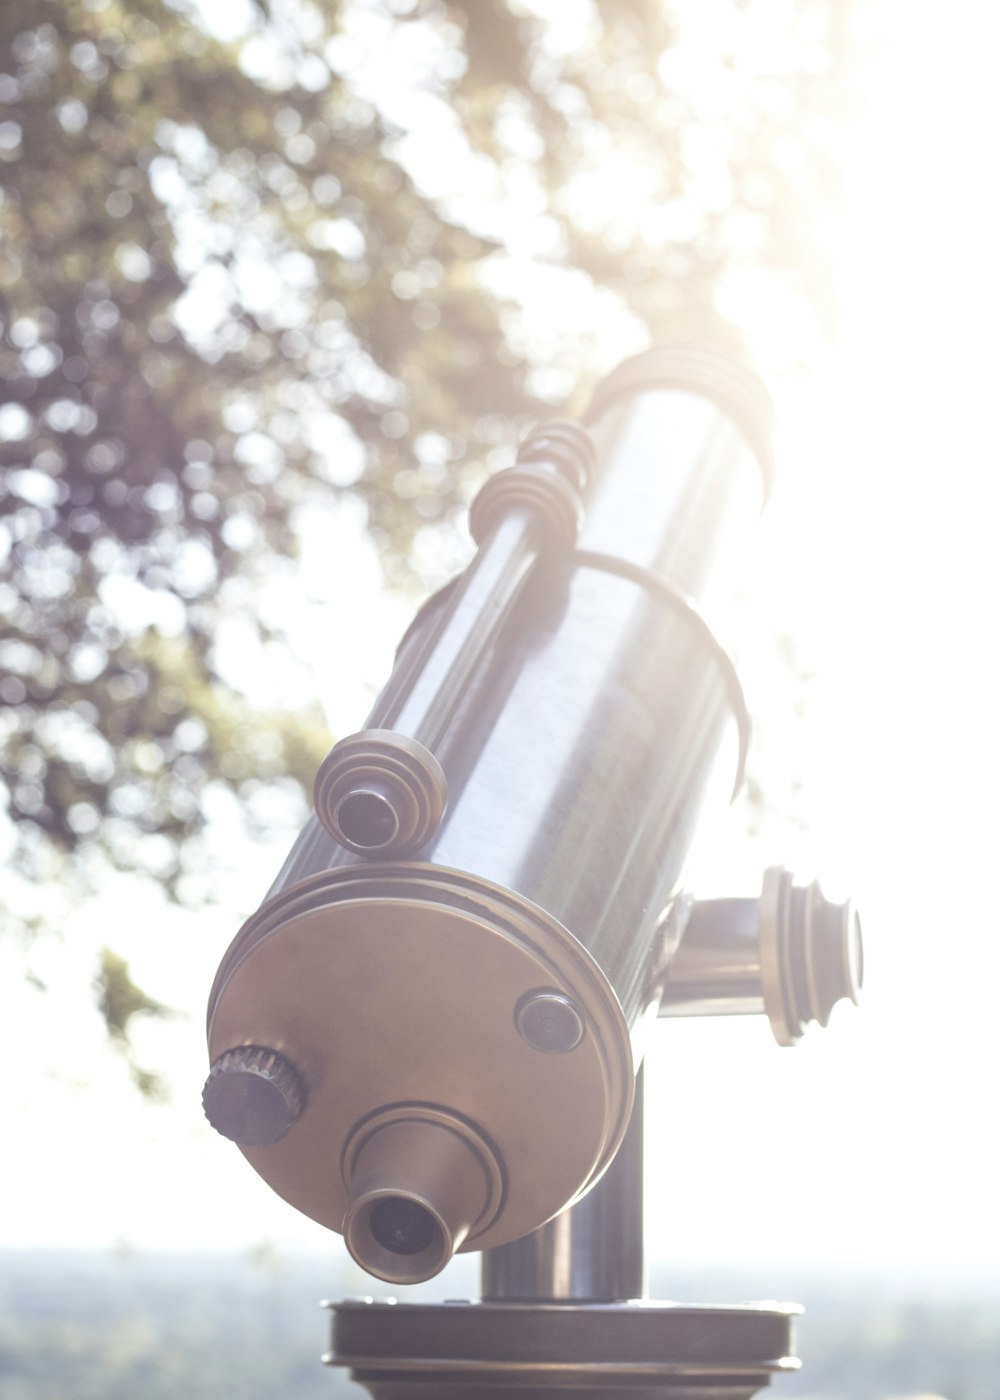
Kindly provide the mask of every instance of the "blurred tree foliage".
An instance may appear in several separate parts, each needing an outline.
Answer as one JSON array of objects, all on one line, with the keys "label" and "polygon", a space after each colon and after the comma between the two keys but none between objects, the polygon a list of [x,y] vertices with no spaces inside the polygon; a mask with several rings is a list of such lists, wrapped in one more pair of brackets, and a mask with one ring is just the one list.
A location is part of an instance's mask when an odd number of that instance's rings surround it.
[{"label": "blurred tree foliage", "polygon": [[[661,0],[584,0],[560,6],[505,0],[6,0],[0,8],[0,551],[0,767],[12,864],[31,883],[71,875],[92,883],[111,867],[149,872],[182,898],[209,788],[233,791],[252,817],[263,783],[308,779],[329,738],[315,714],[262,715],[219,674],[220,622],[243,612],[269,641],[258,607],[269,577],[295,550],[296,524],[317,500],[349,492],[363,501],[392,579],[419,576],[485,471],[496,465],[527,419],[544,415],[600,357],[600,318],[615,315],[639,343],[674,319],[710,307],[735,272],[774,270],[823,317],[830,305],[817,218],[837,177],[829,138],[845,88],[847,6],[840,0],[789,0],[687,7],[694,37]],[[115,967],[116,1005],[141,1010],[142,996]],[[583,305],[589,326],[555,324],[562,308]]]}]

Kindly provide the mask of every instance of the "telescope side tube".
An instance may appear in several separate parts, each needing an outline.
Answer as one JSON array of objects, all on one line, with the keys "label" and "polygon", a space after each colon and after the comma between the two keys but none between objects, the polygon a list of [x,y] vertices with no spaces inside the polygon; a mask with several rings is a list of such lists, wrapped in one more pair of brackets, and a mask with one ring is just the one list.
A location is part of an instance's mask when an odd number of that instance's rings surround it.
[{"label": "telescope side tube", "polygon": [[440,760],[445,758],[454,713],[504,624],[529,571],[546,545],[561,552],[574,543],[583,513],[580,492],[590,475],[592,447],[586,432],[575,423],[555,423],[536,430],[521,446],[516,466],[491,477],[472,504],[469,527],[479,549],[464,573],[453,581],[412,632],[419,645],[402,648],[391,681],[384,690],[364,730],[338,743],[321,766],[314,787],[314,810],[335,841],[358,854],[385,857],[407,855],[427,844],[436,833],[448,801],[448,782]]}]

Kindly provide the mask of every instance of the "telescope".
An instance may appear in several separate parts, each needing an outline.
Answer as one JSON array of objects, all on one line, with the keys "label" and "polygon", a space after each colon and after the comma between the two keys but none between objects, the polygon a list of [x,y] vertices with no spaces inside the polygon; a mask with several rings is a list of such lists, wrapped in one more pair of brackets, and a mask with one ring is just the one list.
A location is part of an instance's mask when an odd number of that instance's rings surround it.
[{"label": "telescope", "polygon": [[766,1014],[779,1045],[791,1046],[843,998],[856,1002],[863,978],[860,927],[854,908],[774,867],[746,899],[697,900],[684,884],[690,853],[741,785],[751,727],[737,672],[708,619],[734,591],[772,478],[772,402],[751,368],[711,347],[662,345],[624,363],[600,385],[582,422],[545,423],[526,437],[515,465],[488,479],[470,508],[473,562],[422,607],[401,642],[390,678],[361,731],[335,744],[316,776],[313,814],[265,898],[225,953],[209,998],[206,1115],[285,1201],[343,1237],[352,1256],[367,1273],[398,1286],[432,1279],[458,1251],[482,1251],[482,1298],[436,1305],[359,1300],[334,1306],[331,1363],[344,1366],[378,1400],[522,1400],[641,1396],[649,1400],[743,1400],[798,1363],[792,1349],[793,1304],[684,1307],[646,1299],[642,1231],[642,1057],[658,1016]]}]

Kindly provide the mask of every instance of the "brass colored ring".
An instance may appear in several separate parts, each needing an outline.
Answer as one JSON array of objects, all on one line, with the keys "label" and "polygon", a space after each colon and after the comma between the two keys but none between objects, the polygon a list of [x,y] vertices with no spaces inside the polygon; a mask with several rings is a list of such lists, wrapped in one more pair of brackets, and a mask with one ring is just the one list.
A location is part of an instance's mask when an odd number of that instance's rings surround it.
[{"label": "brass colored ring", "polygon": [[337,842],[355,853],[382,858],[412,853],[427,843],[437,831],[447,805],[447,780],[439,761],[422,743],[392,730],[370,729],[348,737],[336,744],[320,767],[314,784],[313,801],[318,819]]}]

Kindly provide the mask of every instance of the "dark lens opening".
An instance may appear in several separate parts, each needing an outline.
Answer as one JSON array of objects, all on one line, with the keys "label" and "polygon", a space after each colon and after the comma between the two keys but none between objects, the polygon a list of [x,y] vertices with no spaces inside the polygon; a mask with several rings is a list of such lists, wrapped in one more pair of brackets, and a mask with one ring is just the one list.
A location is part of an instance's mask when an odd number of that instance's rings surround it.
[{"label": "dark lens opening", "polygon": [[389,1252],[401,1255],[416,1255],[427,1249],[434,1240],[439,1228],[433,1215],[419,1203],[403,1197],[388,1197],[378,1202],[372,1211],[369,1222],[369,1226],[373,1237],[380,1246]]},{"label": "dark lens opening", "polygon": [[375,793],[360,792],[347,795],[339,804],[336,815],[341,830],[346,838],[357,846],[369,849],[378,849],[390,843],[397,833],[398,824],[394,810],[387,800]]}]

